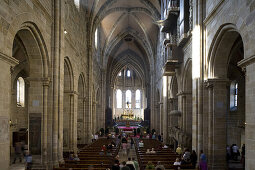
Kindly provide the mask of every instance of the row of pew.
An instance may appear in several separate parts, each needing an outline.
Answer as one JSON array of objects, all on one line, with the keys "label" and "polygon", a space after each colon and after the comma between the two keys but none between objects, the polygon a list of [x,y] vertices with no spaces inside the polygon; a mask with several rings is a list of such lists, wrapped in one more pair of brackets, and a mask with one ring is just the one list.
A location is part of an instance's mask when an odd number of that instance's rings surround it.
[{"label": "row of pew", "polygon": [[[154,139],[142,139],[144,144],[144,147],[139,147],[139,141],[137,138],[135,141],[135,147],[138,160],[140,168],[140,170],[144,170],[148,162],[150,161],[156,166],[158,161],[160,161],[161,164],[164,165],[165,169],[178,169],[179,166],[182,169],[192,169],[192,165],[190,164],[175,166],[173,165],[177,157],[179,157],[172,149],[168,148],[162,148],[163,144],[159,141]],[[153,147],[155,151],[155,153],[146,153],[147,149],[150,149],[150,151]]]},{"label": "row of pew", "polygon": [[[60,167],[56,168],[53,169],[56,170],[71,170],[69,169],[76,170],[87,170],[91,169],[98,170],[104,170],[108,168],[112,169],[111,168],[114,162],[114,157],[118,154],[120,147],[121,142],[117,139],[100,138],[94,142],[93,143],[82,148],[78,154],[80,161],[77,161],[65,159],[65,163],[60,165]],[[103,145],[107,145],[112,142],[113,140],[116,144],[117,145],[110,150],[111,155],[109,155],[105,152],[101,151]]]}]

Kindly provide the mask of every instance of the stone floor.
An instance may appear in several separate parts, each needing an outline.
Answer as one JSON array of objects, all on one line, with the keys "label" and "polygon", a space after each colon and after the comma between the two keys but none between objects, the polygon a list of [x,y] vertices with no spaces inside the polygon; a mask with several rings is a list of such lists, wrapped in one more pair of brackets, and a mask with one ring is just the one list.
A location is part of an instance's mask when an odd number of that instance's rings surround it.
[{"label": "stone floor", "polygon": [[[10,166],[10,170],[25,170],[25,159],[23,158],[21,163],[19,160],[20,159],[17,159],[15,164],[12,163]],[[33,162],[35,167],[38,165],[36,164],[40,164],[41,158],[41,156],[39,155],[34,155],[33,158]],[[14,158],[12,156],[11,158],[11,162],[13,162]]]}]

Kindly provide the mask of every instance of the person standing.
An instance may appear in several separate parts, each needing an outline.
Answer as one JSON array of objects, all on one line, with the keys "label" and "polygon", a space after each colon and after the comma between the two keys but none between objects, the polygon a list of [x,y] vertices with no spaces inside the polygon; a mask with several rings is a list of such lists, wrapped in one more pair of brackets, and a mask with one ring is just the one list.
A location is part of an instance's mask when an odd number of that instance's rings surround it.
[{"label": "person standing", "polygon": [[200,151],[200,156],[199,169],[202,170],[207,170],[207,163],[205,153],[204,155],[203,150]]},{"label": "person standing", "polygon": [[196,167],[197,159],[197,155],[195,151],[196,150],[193,150],[190,158],[191,158],[191,162],[194,169]]},{"label": "person standing", "polygon": [[232,148],[233,152],[233,159],[236,161],[238,157],[239,149],[237,145],[235,143]]},{"label": "person standing", "polygon": [[131,150],[133,148],[134,142],[133,138],[131,138]]},{"label": "person standing", "polygon": [[138,170],[139,169],[139,165],[137,161],[136,161],[134,157],[132,159],[133,163],[134,161],[135,169]]},{"label": "person standing", "polygon": [[20,162],[22,162],[22,147],[20,142],[16,142],[15,147],[15,157],[13,163],[14,165],[15,163],[17,158],[19,158]]},{"label": "person standing", "polygon": [[243,165],[244,168],[245,166],[245,143],[244,145],[243,143],[242,148],[241,155],[242,153],[241,161]]},{"label": "person standing", "polygon": [[158,136],[158,140],[161,141],[161,137],[162,138],[160,134]]},{"label": "person standing", "polygon": [[152,139],[156,139],[156,132],[154,132],[152,136]]},{"label": "person standing", "polygon": [[26,164],[27,170],[31,170],[32,168],[32,155],[29,153],[28,153],[25,158],[26,162]]}]

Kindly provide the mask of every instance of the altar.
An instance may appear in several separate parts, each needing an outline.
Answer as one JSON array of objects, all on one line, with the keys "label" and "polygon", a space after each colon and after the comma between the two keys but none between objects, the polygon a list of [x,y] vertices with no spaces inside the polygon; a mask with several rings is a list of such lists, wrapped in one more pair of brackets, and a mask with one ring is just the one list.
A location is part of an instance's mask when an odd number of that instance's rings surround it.
[{"label": "altar", "polygon": [[130,105],[128,101],[127,103],[127,108],[123,110],[123,113],[121,115],[121,120],[134,120],[134,115],[133,111],[130,107]]}]

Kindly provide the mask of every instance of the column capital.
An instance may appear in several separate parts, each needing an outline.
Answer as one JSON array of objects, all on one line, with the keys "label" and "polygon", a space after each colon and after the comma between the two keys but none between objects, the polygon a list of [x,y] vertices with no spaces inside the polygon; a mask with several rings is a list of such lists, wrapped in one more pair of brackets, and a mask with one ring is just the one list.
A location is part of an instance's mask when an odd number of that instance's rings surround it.
[{"label": "column capital", "polygon": [[79,93],[77,91],[73,90],[65,90],[64,93],[67,93],[71,96],[77,95],[78,97]]},{"label": "column capital", "polygon": [[227,87],[229,85],[231,81],[228,79],[214,78],[210,78],[205,81],[204,82],[205,87],[209,88],[213,88],[216,84],[223,83],[225,83]]},{"label": "column capital", "polygon": [[43,86],[47,86],[48,87],[51,81],[49,77],[47,78],[43,78],[42,80]]},{"label": "column capital", "polygon": [[176,94],[178,96],[182,96],[191,95],[193,93],[190,91],[181,91]]}]

